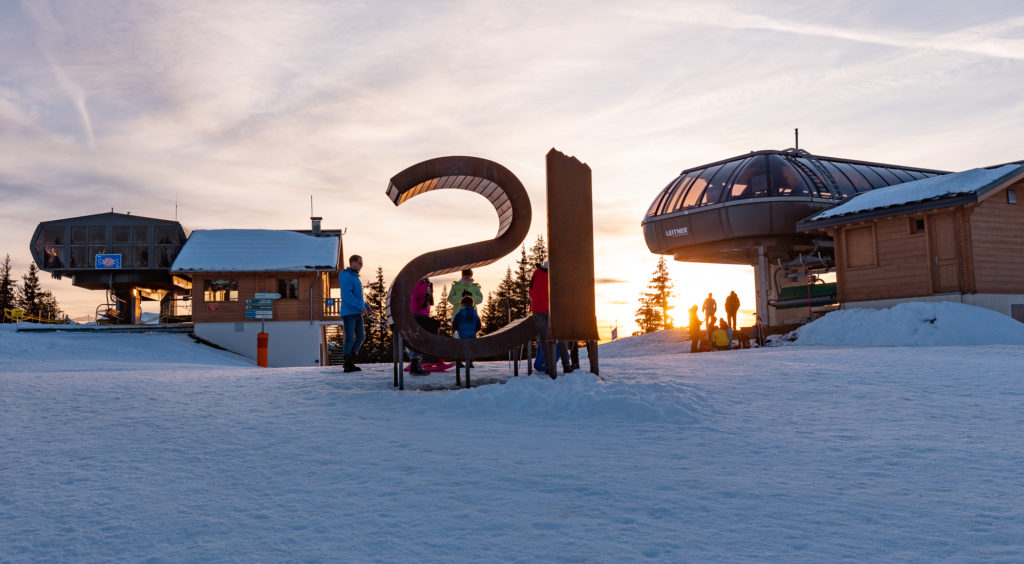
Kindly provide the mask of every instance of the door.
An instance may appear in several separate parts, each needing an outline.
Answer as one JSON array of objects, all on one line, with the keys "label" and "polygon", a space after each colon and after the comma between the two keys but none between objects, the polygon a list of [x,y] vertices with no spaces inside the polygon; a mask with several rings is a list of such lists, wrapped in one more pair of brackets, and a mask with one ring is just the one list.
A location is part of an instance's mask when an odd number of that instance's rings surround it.
[{"label": "door", "polygon": [[958,240],[955,216],[951,213],[929,216],[928,221],[929,249],[931,254],[932,284],[933,293],[941,293],[956,292],[960,290]]}]

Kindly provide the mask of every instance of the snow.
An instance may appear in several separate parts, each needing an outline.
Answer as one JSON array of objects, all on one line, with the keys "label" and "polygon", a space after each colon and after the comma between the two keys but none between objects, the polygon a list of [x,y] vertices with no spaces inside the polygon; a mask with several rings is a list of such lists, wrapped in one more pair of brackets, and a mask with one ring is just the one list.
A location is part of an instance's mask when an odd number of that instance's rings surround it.
[{"label": "snow", "polygon": [[[361,373],[343,374],[335,367],[262,369],[235,355],[196,344],[183,334],[16,333],[6,325],[0,328],[0,556],[3,562],[70,561],[591,561],[733,561],[788,562],[941,561],[1008,562],[1024,560],[1024,410],[1023,346],[788,346],[690,355],[677,335],[650,334],[602,345],[602,379],[586,374],[509,378],[506,362],[476,363],[474,378],[507,379],[507,383],[454,391],[402,393],[391,388],[391,365],[365,365]],[[991,326],[977,308],[949,315],[935,303],[939,328],[947,318],[968,328]],[[905,332],[922,324],[918,308],[893,308],[885,319]]]},{"label": "snow", "polygon": [[307,271],[312,269],[329,270],[337,269],[339,257],[339,238],[331,236],[318,237],[290,231],[250,229],[226,229],[222,230],[194,230],[172,266],[171,272],[256,272],[279,271]]},{"label": "snow", "polygon": [[975,306],[949,302],[910,302],[899,304],[891,308],[878,310],[857,308],[830,312],[821,318],[795,330],[791,336],[794,344],[805,345],[876,346],[941,346],[1001,344],[1024,345],[1024,324],[998,312]]},{"label": "snow", "polygon": [[1024,171],[1024,165],[1016,164],[1010,164],[992,169],[978,168],[958,173],[931,177],[864,192],[836,206],[823,211],[804,221],[808,222],[873,210],[964,194],[972,193],[1009,178]]}]

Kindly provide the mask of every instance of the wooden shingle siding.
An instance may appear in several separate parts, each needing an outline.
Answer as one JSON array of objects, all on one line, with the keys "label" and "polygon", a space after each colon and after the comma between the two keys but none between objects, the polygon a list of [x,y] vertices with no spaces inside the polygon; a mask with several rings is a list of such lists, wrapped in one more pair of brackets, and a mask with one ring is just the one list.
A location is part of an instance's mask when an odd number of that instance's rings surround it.
[{"label": "wooden shingle siding", "polygon": [[[918,296],[931,294],[928,257],[927,240],[923,233],[910,234],[906,217],[896,217],[873,222],[877,267],[851,268],[841,261],[838,277],[842,301],[861,301]],[[863,226],[842,227],[841,230],[856,229]]]},{"label": "wooden shingle siding", "polygon": [[[1007,202],[1006,190],[1002,190],[976,205],[969,217],[976,292],[982,293],[1024,293],[1024,203],[1011,204]],[[1018,182],[1008,188],[1016,190],[1018,195],[1024,192],[1024,182]]]}]

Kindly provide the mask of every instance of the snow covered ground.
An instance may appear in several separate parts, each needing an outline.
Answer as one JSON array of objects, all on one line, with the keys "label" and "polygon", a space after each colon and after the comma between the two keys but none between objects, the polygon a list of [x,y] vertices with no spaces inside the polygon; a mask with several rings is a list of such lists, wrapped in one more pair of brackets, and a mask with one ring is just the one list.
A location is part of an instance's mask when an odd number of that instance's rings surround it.
[{"label": "snow covered ground", "polygon": [[[261,369],[230,353],[209,349],[179,335],[16,333],[2,326],[0,337],[0,562],[73,561],[525,561],[1024,562],[1024,345],[898,347],[792,346],[689,355],[687,344],[656,333],[603,346],[602,380],[580,373],[561,378],[524,377],[464,391],[395,392],[389,365],[371,366],[352,376],[333,368]],[[506,363],[478,363],[474,377],[507,379]],[[917,317],[890,314],[890,324],[917,325]]]}]

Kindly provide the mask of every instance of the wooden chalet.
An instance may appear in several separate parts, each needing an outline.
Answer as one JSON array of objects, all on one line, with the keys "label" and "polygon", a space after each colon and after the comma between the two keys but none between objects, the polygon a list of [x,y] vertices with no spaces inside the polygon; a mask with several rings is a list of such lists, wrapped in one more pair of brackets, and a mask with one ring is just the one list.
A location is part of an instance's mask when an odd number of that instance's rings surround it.
[{"label": "wooden chalet", "polygon": [[[325,325],[340,324],[337,300],[331,297],[332,289],[337,289],[342,255],[341,233],[337,231],[320,231],[318,222],[314,220],[314,230],[307,231],[243,229],[199,230],[193,232],[175,261],[170,272],[192,279],[192,316],[197,337],[252,359],[256,358],[257,335],[262,329],[269,334],[269,366],[295,366],[326,365],[328,361]],[[261,305],[256,298],[279,295]]]},{"label": "wooden chalet", "polygon": [[1024,163],[1013,163],[908,182],[859,194],[836,206],[798,222],[798,231],[823,231],[834,239],[839,300],[843,308],[864,307],[884,308],[905,301],[954,301],[985,307],[1024,321],[1024,205],[1017,200],[1024,193]]}]

